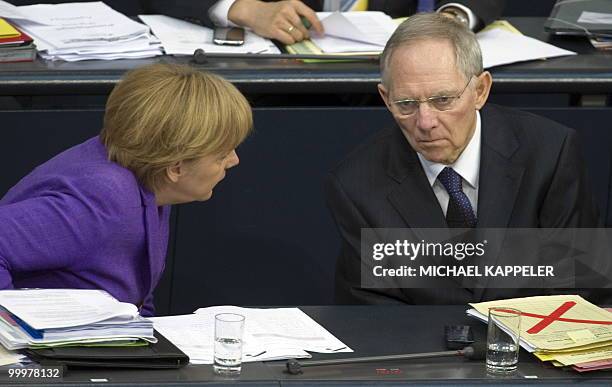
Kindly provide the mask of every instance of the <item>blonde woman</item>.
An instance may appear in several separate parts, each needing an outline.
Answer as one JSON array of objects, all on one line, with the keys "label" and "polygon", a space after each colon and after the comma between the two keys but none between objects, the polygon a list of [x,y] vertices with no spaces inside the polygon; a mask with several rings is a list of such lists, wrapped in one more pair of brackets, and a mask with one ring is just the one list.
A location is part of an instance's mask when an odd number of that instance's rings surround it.
[{"label": "blonde woman", "polygon": [[240,163],[235,150],[252,128],[252,114],[249,104],[236,88],[221,78],[183,66],[157,64],[130,71],[113,90],[108,100],[101,134],[60,154],[38,167],[10,190],[0,202],[0,288],[83,288],[104,289],[120,300],[138,305],[145,316],[154,314],[152,294],[163,272],[168,239],[169,205],[210,199],[214,186],[225,177],[225,171]]}]

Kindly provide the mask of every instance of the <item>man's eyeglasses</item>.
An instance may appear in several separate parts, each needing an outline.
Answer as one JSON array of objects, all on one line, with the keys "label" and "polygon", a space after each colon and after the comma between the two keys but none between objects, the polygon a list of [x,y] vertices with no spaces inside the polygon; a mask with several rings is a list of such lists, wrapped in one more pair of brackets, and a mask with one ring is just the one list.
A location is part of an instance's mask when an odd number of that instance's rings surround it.
[{"label": "man's eyeglasses", "polygon": [[416,99],[406,99],[394,101],[392,102],[397,108],[400,114],[407,116],[415,114],[418,110],[421,103],[426,103],[430,106],[439,111],[446,111],[451,109],[455,106],[457,101],[463,94],[473,78],[472,76],[461,92],[454,96],[434,96],[420,100]]}]

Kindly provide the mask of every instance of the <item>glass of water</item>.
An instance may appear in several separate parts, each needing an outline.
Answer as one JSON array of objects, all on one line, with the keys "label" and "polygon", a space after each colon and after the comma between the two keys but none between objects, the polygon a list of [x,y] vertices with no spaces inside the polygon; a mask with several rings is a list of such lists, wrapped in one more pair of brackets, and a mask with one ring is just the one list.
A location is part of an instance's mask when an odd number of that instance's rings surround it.
[{"label": "glass of water", "polygon": [[232,376],[239,376],[241,371],[242,345],[242,340],[244,327],[245,317],[241,315],[232,313],[222,313],[215,315],[214,354],[214,360],[213,367],[214,371],[217,375]]},{"label": "glass of water", "polygon": [[510,373],[517,369],[518,362],[520,335],[521,313],[518,309],[503,307],[495,307],[489,309],[488,320],[487,341],[486,364],[487,370],[496,373]]}]

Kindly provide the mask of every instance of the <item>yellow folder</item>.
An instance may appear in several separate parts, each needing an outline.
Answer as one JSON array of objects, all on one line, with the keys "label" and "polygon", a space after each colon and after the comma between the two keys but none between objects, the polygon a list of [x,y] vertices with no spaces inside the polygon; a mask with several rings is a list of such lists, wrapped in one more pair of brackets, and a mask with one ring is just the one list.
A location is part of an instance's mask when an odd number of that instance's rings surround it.
[{"label": "yellow folder", "polygon": [[21,33],[5,20],[1,18],[0,19],[0,38],[10,38],[17,37],[21,35]]}]

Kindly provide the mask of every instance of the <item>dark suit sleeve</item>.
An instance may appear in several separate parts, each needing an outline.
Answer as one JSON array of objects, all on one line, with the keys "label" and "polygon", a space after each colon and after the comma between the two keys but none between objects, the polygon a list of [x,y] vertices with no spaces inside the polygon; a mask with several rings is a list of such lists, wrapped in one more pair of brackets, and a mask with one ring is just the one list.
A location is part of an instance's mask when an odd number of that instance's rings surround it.
[{"label": "dark suit sleeve", "polygon": [[505,0],[444,0],[442,1],[438,1],[437,6],[438,8],[443,5],[450,3],[458,3],[463,5],[470,9],[475,14],[478,19],[477,30],[497,19],[501,16],[505,6]]},{"label": "dark suit sleeve", "polygon": [[566,136],[561,149],[553,177],[546,195],[540,215],[540,228],[574,228],[597,227],[602,225],[589,186],[585,165],[580,153],[577,136],[575,130],[569,130]]},{"label": "dark suit sleeve", "polygon": [[[575,250],[563,251],[556,250],[540,252],[544,257],[555,261],[559,267],[565,266],[567,274],[574,270],[572,289],[555,289],[555,294],[564,293],[579,294],[591,302],[598,304],[610,304],[612,300],[612,260],[609,240],[604,230],[591,230],[603,225],[589,187],[585,165],[581,156],[578,136],[574,130],[569,130],[561,149],[554,174],[548,190],[545,196],[539,217],[541,226],[554,235],[554,230],[561,230],[568,246],[576,246],[582,253],[577,256]],[[573,234],[566,229],[582,229],[591,228],[583,232],[578,231],[574,237],[579,239],[579,243],[566,240]],[[556,237],[557,241],[562,239]]]},{"label": "dark suit sleeve", "polygon": [[339,304],[397,304],[402,303],[399,289],[361,289],[361,272],[363,263],[360,257],[361,243],[361,228],[370,228],[367,222],[344,191],[336,175],[332,173],[328,176],[325,186],[325,192],[327,204],[335,221],[341,237],[341,249],[336,265],[335,292],[335,301]]},{"label": "dark suit sleeve", "polygon": [[141,6],[145,13],[150,14],[161,14],[177,18],[186,19],[196,21],[208,27],[213,27],[213,24],[208,15],[208,11],[216,2],[216,0],[176,0],[172,1],[160,0],[141,0]]}]

